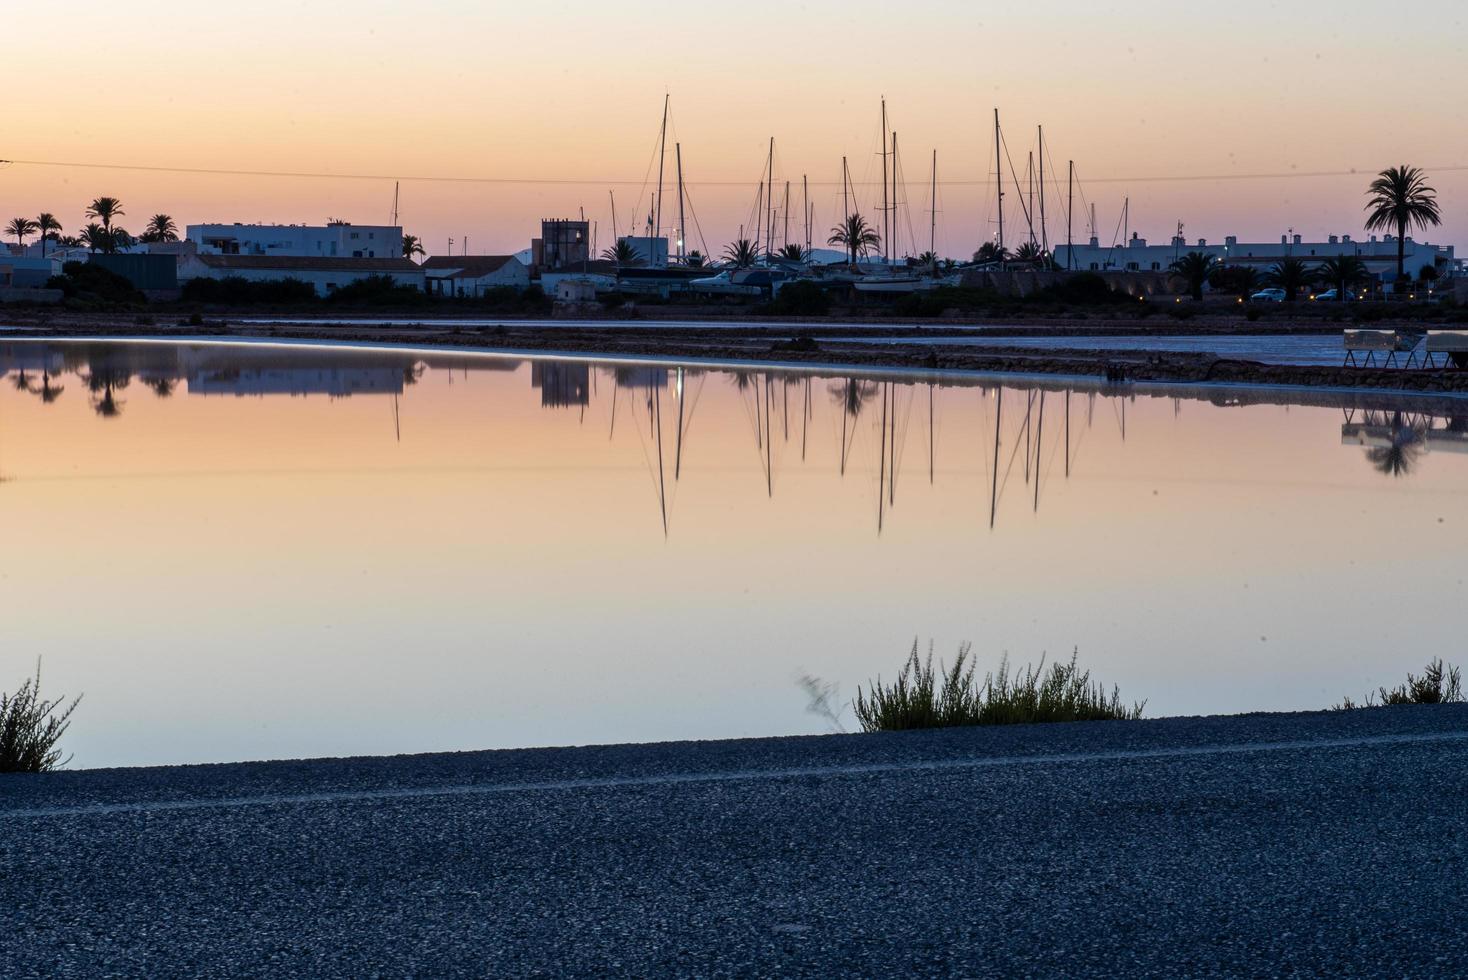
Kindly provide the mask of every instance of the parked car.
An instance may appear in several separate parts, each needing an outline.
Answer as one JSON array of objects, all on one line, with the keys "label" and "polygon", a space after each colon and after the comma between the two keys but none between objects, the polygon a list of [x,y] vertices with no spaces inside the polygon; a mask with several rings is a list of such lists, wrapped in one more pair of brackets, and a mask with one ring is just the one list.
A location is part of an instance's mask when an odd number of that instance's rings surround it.
[{"label": "parked car", "polygon": [[1254,302],[1284,302],[1286,299],[1286,293],[1284,289],[1278,288],[1266,288],[1255,293],[1249,298]]},{"label": "parked car", "polygon": [[1332,288],[1312,296],[1312,300],[1324,302],[1355,300],[1357,296],[1349,291],[1342,293],[1335,288]]}]

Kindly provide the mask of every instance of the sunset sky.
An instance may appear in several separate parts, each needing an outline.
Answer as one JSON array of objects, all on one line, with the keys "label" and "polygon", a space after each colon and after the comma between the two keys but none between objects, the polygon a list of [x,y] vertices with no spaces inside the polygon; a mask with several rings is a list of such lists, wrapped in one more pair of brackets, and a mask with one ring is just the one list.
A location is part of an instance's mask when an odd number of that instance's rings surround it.
[{"label": "sunset sky", "polygon": [[[992,108],[1000,108],[1010,157],[1022,173],[1039,122],[1062,187],[1066,161],[1074,158],[1081,181],[1073,234],[1086,236],[1081,202],[1095,202],[1102,243],[1116,236],[1123,197],[1131,196],[1131,229],[1164,242],[1181,219],[1188,239],[1362,233],[1362,193],[1372,171],[1405,161],[1426,167],[1443,203],[1444,226],[1420,238],[1459,245],[1468,237],[1468,137],[1450,100],[1468,36],[1463,3],[1429,0],[1396,17],[1378,3],[1235,2],[1224,6],[1144,2],[990,6],[955,1],[719,4],[261,1],[244,5],[76,0],[63,5],[12,4],[4,14],[13,71],[1,149],[0,218],[52,211],[74,232],[91,197],[120,196],[134,233],[160,210],[179,221],[386,222],[391,212],[394,176],[402,177],[401,224],[440,254],[451,236],[477,253],[525,249],[543,217],[573,217],[583,206],[607,244],[612,189],[622,230],[645,219],[663,97],[672,94],[665,226],[673,225],[672,142],[682,142],[686,178],[699,227],[688,236],[718,253],[750,218],[770,136],[775,136],[777,180],[811,178],[817,243],[839,216],[841,155],[857,181],[873,183],[880,170],[878,105],[885,94],[902,152],[910,214],[901,220],[902,250],[927,247],[931,152],[938,150],[938,251],[964,257],[994,232]],[[38,162],[382,176],[374,180],[224,175],[46,166]],[[1050,199],[1051,241],[1065,240],[1063,201]],[[416,180],[426,176],[492,178],[500,183]],[[1298,173],[1294,176],[1246,179],[1155,179]],[[866,209],[876,183],[862,184]]]}]

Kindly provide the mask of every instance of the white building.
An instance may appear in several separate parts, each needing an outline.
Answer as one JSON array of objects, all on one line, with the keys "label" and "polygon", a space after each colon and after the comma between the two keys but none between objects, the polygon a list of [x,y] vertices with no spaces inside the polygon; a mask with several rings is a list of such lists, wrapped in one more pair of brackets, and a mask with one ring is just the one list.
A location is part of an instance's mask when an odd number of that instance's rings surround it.
[{"label": "white building", "polygon": [[530,283],[530,269],[516,257],[511,255],[490,256],[478,255],[474,256],[436,256],[428,258],[420,267],[425,275],[425,288],[432,294],[465,297],[479,297],[489,290],[508,287],[523,291]]},{"label": "white building", "polygon": [[[1176,236],[1166,244],[1152,245],[1134,233],[1125,245],[1101,246],[1094,236],[1085,244],[1075,244],[1073,262],[1066,244],[1054,249],[1054,258],[1059,268],[1086,271],[1119,270],[1165,272],[1174,260],[1192,251],[1200,251],[1214,256],[1227,265],[1250,266],[1262,272],[1282,259],[1292,256],[1313,265],[1330,258],[1348,255],[1362,258],[1369,272],[1390,281],[1396,275],[1397,243],[1395,236],[1371,236],[1363,241],[1348,235],[1331,235],[1326,242],[1305,242],[1301,235],[1281,236],[1278,243],[1240,242],[1236,236],[1226,236],[1221,243],[1200,239],[1192,244]],[[1405,272],[1414,279],[1424,266],[1434,266],[1440,275],[1452,274],[1457,267],[1453,247],[1414,241],[1410,236],[1405,239]]]},{"label": "white building", "polygon": [[185,238],[195,244],[201,254],[402,259],[402,227],[357,225],[334,220],[323,226],[259,224],[204,224],[187,226]]},{"label": "white building", "polygon": [[189,280],[201,277],[219,279],[237,277],[253,281],[300,280],[312,285],[318,296],[325,297],[335,290],[358,280],[374,276],[390,276],[397,285],[411,286],[420,290],[424,288],[424,274],[419,266],[404,258],[363,258],[236,255],[202,254],[178,256],[178,279],[181,285]]}]

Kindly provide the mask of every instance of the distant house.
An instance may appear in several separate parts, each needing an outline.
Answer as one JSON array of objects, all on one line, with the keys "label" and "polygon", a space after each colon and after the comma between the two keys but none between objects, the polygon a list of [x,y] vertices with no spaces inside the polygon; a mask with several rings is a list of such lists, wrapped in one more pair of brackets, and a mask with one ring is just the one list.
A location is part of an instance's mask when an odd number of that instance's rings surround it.
[{"label": "distant house", "polygon": [[523,290],[530,285],[530,273],[528,267],[513,255],[476,255],[472,256],[436,256],[428,258],[420,267],[425,277],[425,288],[432,294],[460,297],[479,297],[489,290],[507,287]]},{"label": "distant house", "polygon": [[260,224],[203,224],[186,226],[185,238],[196,245],[200,253],[213,254],[392,259],[402,257],[402,229],[398,226],[354,225],[348,222],[332,221],[323,226]]},{"label": "distant house", "polygon": [[275,281],[291,278],[312,284],[318,296],[325,297],[335,290],[358,280],[374,276],[390,276],[396,284],[424,288],[423,271],[418,265],[405,258],[359,258],[252,255],[200,254],[178,256],[177,277],[182,284],[197,277],[219,279],[238,277],[253,281]]},{"label": "distant house", "polygon": [[62,262],[49,256],[47,258],[14,256],[8,257],[0,255],[0,288],[41,288],[52,276],[61,274]]}]

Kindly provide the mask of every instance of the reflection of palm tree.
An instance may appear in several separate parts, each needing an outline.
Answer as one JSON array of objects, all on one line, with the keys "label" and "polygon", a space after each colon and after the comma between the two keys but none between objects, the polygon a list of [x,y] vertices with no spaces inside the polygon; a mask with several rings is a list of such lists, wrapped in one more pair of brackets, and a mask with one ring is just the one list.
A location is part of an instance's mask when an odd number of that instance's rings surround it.
[{"label": "reflection of palm tree", "polygon": [[830,394],[833,402],[843,406],[843,411],[854,417],[859,415],[867,402],[875,398],[881,389],[876,382],[848,379],[841,387],[831,390]]},{"label": "reflection of palm tree", "polygon": [[173,394],[177,383],[174,379],[161,376],[152,376],[143,378],[144,383],[160,398],[168,398]]},{"label": "reflection of palm tree", "polygon": [[49,404],[55,401],[64,391],[64,386],[56,385],[51,385],[51,378],[48,372],[43,372],[42,384],[40,388],[35,391],[40,395],[43,404]]},{"label": "reflection of palm tree", "polygon": [[1400,412],[1395,412],[1392,420],[1390,445],[1369,448],[1366,453],[1368,461],[1381,473],[1395,477],[1407,476],[1412,472],[1424,450],[1424,434],[1420,427],[1405,424]]},{"label": "reflection of palm tree", "polygon": [[12,380],[12,383],[17,390],[27,392],[33,391],[29,377],[24,369],[19,369]]},{"label": "reflection of palm tree", "polygon": [[131,375],[126,371],[108,367],[93,367],[89,374],[85,375],[84,379],[92,396],[93,409],[102,417],[111,418],[120,415],[124,403],[116,397],[116,391],[126,388],[131,380]]},{"label": "reflection of palm tree", "polygon": [[426,369],[426,364],[419,362],[415,362],[404,367],[403,372],[403,381],[405,386],[410,386],[416,384],[423,374]]}]

